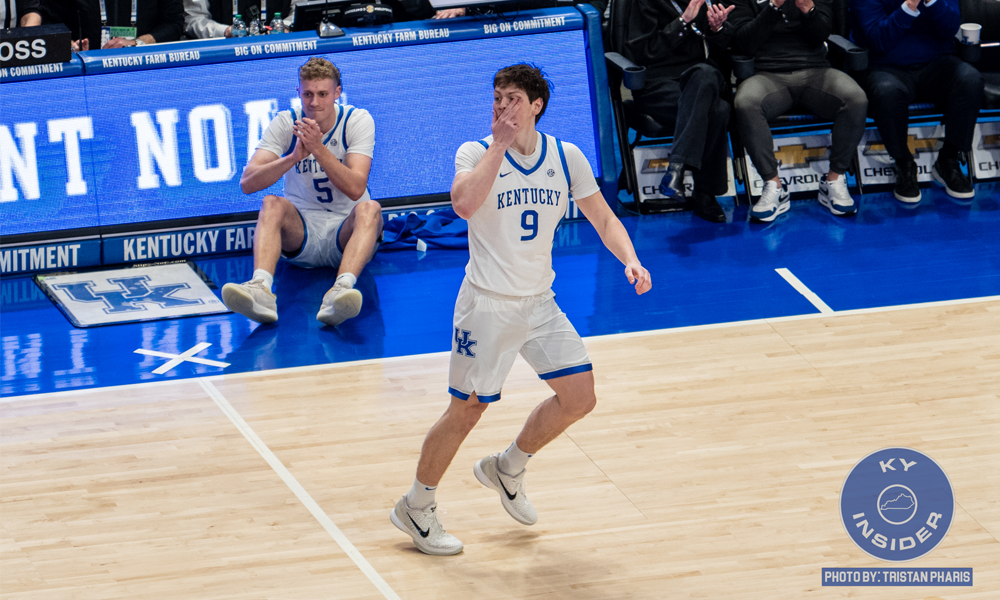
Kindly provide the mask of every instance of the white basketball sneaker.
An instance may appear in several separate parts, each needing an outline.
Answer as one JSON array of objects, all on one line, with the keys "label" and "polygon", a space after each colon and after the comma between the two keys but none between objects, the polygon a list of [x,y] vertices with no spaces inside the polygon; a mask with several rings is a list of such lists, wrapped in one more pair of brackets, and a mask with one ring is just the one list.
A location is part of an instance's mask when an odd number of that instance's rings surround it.
[{"label": "white basketball sneaker", "polygon": [[241,284],[226,283],[221,290],[223,303],[231,310],[259,323],[266,324],[272,323],[278,320],[276,309],[276,295],[266,288],[263,279],[253,279],[248,282]]},{"label": "white basketball sneaker", "polygon": [[321,307],[317,315],[317,320],[331,327],[336,327],[344,321],[358,315],[362,305],[362,294],[358,290],[335,284],[324,296]]},{"label": "white basketball sneaker", "polygon": [[463,548],[462,542],[444,530],[439,521],[436,512],[436,504],[432,504],[424,509],[414,509],[409,507],[404,496],[396,504],[394,508],[390,513],[390,519],[394,526],[411,536],[416,547],[424,553],[432,555],[453,555],[462,552]]},{"label": "white basketball sneaker", "polygon": [[524,481],[526,469],[515,476],[509,476],[498,469],[499,452],[479,460],[474,467],[474,473],[479,482],[486,487],[498,491],[503,508],[516,520],[525,525],[532,525],[537,522],[537,512],[527,497]]}]

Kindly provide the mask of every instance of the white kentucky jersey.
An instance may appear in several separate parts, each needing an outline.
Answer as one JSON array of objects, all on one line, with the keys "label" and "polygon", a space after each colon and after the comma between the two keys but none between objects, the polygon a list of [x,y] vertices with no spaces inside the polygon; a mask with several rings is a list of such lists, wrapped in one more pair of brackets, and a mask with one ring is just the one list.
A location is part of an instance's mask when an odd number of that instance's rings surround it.
[{"label": "white kentucky jersey", "polygon": [[[284,197],[301,210],[324,210],[347,217],[356,203],[332,184],[316,159],[311,154],[295,164],[284,176]],[[366,110],[346,105],[337,105],[337,119],[331,130],[323,134],[323,143],[336,158],[342,162],[348,153],[357,153],[373,158],[375,129],[373,119]],[[257,148],[267,150],[281,157],[291,154],[299,141],[293,132],[293,123],[305,116],[301,109],[290,109],[279,113],[267,127]],[[367,188],[359,201],[371,199]]]},{"label": "white kentucky jersey", "polygon": [[[530,296],[543,293],[550,288],[555,276],[550,262],[554,233],[566,212],[570,197],[584,198],[600,191],[589,163],[576,145],[562,142],[551,136],[539,133],[532,156],[524,156],[508,148],[486,202],[468,219],[470,258],[466,271],[467,279],[475,286],[498,294],[510,296]],[[482,158],[492,141],[492,136],[477,142],[467,142],[460,147],[456,157],[456,172],[471,172]]]}]

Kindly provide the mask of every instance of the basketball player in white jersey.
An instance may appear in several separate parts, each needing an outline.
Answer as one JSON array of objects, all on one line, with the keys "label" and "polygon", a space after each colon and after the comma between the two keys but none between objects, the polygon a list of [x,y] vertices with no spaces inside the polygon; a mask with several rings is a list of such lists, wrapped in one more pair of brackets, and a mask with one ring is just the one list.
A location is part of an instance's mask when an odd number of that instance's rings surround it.
[{"label": "basketball player in white jersey", "polygon": [[360,273],[373,256],[382,234],[381,206],[370,198],[367,185],[374,149],[374,121],[366,110],[336,103],[342,92],[340,71],[326,59],[312,57],[300,68],[298,92],[303,107],[281,112],[271,121],[241,178],[242,192],[249,194],[265,189],[284,177],[284,196],[265,195],[256,228],[254,246],[254,275],[248,283],[226,284],[222,290],[223,301],[228,308],[260,323],[277,322],[276,297],[272,291],[274,272],[280,256],[300,267],[338,267],[338,275],[332,288],[324,296],[316,319],[327,325],[335,326],[359,313],[363,301],[361,293],[353,288]]},{"label": "basketball player in white jersey", "polygon": [[455,212],[469,221],[470,258],[456,304],[449,381],[450,405],[425,438],[413,488],[399,500],[390,514],[391,523],[411,536],[417,548],[428,554],[447,555],[462,552],[463,544],[443,529],[436,514],[435,490],[458,449],[490,403],[501,399],[501,388],[518,352],[556,393],[533,410],[518,437],[507,450],[481,459],[472,469],[479,483],[499,493],[503,508],[517,521],[528,526],[536,522],[537,513],[525,494],[524,477],[528,459],[596,406],[592,365],[581,338],[553,299],[551,255],[554,233],[565,212],[570,195],[596,229],[607,248],[625,265],[624,275],[639,295],[651,289],[651,277],[639,262],[628,234],[601,195],[588,161],[577,147],[536,131],[535,125],[546,109],[550,86],[539,68],[520,63],[500,70],[494,78],[492,137],[461,145],[456,157],[456,175],[450,192]]}]

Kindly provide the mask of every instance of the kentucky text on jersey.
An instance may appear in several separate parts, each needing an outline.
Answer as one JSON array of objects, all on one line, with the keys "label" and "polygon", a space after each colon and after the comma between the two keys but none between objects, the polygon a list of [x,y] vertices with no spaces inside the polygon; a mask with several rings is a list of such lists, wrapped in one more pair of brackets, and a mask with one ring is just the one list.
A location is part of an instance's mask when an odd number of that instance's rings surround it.
[{"label": "kentucky text on jersey", "polygon": [[305,173],[325,173],[317,160],[313,158],[306,158],[295,164],[295,171],[300,174]]},{"label": "kentucky text on jersey", "polygon": [[536,205],[549,205],[558,206],[561,193],[559,190],[540,188],[521,188],[504,192],[497,194],[498,202],[498,209],[502,209],[507,207],[531,204]]}]

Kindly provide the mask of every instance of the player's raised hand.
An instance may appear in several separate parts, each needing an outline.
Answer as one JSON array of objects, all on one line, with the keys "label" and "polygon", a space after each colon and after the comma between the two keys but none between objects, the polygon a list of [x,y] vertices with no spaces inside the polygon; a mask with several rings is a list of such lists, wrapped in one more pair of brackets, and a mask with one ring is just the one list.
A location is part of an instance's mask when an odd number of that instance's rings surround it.
[{"label": "player's raised hand", "polygon": [[651,281],[651,277],[648,271],[637,262],[626,264],[625,270],[625,274],[630,284],[635,284],[636,294],[640,295],[650,290],[652,285]]},{"label": "player's raised hand", "polygon": [[315,120],[304,117],[300,120],[295,121],[293,128],[293,132],[300,142],[297,144],[296,153],[302,147],[305,153],[301,158],[304,158],[310,154],[316,154],[323,147],[322,138],[322,133]]},{"label": "player's raised hand", "polygon": [[[301,139],[297,139],[296,143],[292,153],[292,159],[297,163],[308,157],[311,153],[304,144]],[[294,125],[293,127],[293,133],[295,132]],[[297,133],[296,136],[298,138]]]},{"label": "player's raised hand", "polygon": [[522,105],[522,99],[518,97],[512,100],[507,106],[501,109],[494,108],[493,115],[492,131],[495,144],[500,144],[500,148],[507,148],[512,144],[520,127],[519,116],[518,112]]}]

